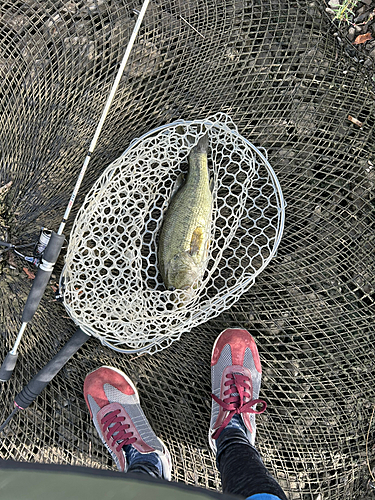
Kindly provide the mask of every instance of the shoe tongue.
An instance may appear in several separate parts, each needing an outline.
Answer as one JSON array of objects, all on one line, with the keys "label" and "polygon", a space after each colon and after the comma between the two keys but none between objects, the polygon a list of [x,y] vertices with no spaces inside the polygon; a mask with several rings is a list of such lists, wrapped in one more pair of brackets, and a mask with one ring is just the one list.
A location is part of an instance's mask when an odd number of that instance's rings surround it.
[{"label": "shoe tongue", "polygon": [[[116,423],[117,422],[112,422],[108,425],[108,429],[109,429],[115,425]],[[108,411],[107,414],[106,412],[104,416],[106,417],[112,414],[113,412],[113,410],[110,410],[112,411]]]},{"label": "shoe tongue", "polygon": [[[236,397],[238,396],[239,398],[239,393],[237,392],[233,392],[229,395],[233,397],[236,396]],[[236,372],[232,372],[234,376],[235,375],[242,375],[242,373]],[[234,387],[237,387],[234,384],[235,384],[235,380],[233,376],[233,382]]]},{"label": "shoe tongue", "polygon": [[[123,440],[124,439],[116,440],[116,436],[118,435],[121,430],[121,428],[113,434],[112,437],[116,442],[120,444]],[[116,422],[113,422],[109,424],[107,428],[108,430],[112,428],[115,424],[116,426]],[[109,415],[107,414],[112,413],[110,412],[106,414]]]}]

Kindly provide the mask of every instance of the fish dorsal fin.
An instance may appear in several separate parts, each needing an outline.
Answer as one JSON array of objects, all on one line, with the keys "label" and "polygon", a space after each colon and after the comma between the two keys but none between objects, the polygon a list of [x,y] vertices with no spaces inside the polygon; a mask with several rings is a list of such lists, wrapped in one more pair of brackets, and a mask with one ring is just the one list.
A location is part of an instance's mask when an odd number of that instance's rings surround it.
[{"label": "fish dorsal fin", "polygon": [[190,244],[190,255],[198,254],[201,249],[204,242],[204,233],[202,228],[201,227],[197,227],[193,232]]},{"label": "fish dorsal fin", "polygon": [[172,199],[178,191],[183,185],[185,181],[185,175],[182,173],[180,173],[177,178],[173,187],[172,193],[170,199]]}]

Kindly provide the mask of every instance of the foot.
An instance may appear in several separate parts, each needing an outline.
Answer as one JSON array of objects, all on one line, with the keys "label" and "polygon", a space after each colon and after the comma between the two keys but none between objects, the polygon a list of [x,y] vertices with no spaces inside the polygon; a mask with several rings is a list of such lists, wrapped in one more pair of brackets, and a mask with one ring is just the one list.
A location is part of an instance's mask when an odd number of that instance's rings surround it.
[{"label": "foot", "polygon": [[144,462],[148,462],[158,466],[162,477],[167,480],[171,480],[171,458],[168,450],[162,441],[155,435],[140,406],[138,393],[131,380],[119,370],[111,367],[104,366],[89,374],[86,378],[84,384],[84,395],[93,422],[102,441],[112,456],[119,470],[123,472],[127,471],[132,462],[141,462],[144,457]]},{"label": "foot", "polygon": [[[218,336],[213,347],[211,363],[212,393],[212,407],[209,440],[211,448],[216,454],[216,441],[224,429],[230,427],[241,428],[251,443],[254,447],[256,430],[255,415],[264,412],[267,405],[265,401],[258,399],[261,382],[261,365],[257,348],[254,340],[247,330],[237,329],[227,329]],[[255,409],[257,404],[262,404],[260,410]]]}]

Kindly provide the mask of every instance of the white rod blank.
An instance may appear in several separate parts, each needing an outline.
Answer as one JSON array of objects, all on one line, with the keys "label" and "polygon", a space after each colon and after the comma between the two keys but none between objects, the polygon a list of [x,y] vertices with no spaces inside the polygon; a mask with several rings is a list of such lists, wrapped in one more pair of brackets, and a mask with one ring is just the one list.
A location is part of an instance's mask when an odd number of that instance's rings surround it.
[{"label": "white rod blank", "polygon": [[61,235],[62,234],[68,218],[75,199],[81,184],[93,151],[94,151],[99,136],[116,92],[132,49],[150,0],[144,0],[143,4],[124,55],[115,80],[107,100],[97,127],[89,148],[88,153],[85,159],[80,173],[64,215],[57,234]]}]

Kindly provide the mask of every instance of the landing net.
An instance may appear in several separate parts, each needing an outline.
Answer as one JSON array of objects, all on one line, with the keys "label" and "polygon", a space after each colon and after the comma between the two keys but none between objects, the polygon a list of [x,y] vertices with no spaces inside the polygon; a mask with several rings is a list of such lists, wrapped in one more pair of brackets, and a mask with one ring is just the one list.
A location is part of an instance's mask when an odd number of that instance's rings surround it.
[{"label": "landing net", "polygon": [[[252,286],[257,275],[267,266],[279,245],[284,224],[284,201],[278,180],[266,157],[265,150],[261,151],[239,134],[235,125],[227,115],[218,114],[207,119],[188,122],[180,121],[160,127],[135,140],[125,152],[106,169],[88,194],[78,214],[72,231],[64,269],[61,280],[65,306],[72,319],[86,332],[100,338],[105,345],[128,352],[155,352],[168,346],[193,327],[216,316],[236,302],[243,293]],[[213,181],[213,212],[208,255],[202,282],[188,290],[167,290],[160,275],[157,257],[158,235],[178,176],[187,171],[187,158],[192,148],[205,133],[208,133],[210,150],[208,156],[210,176]]]}]

